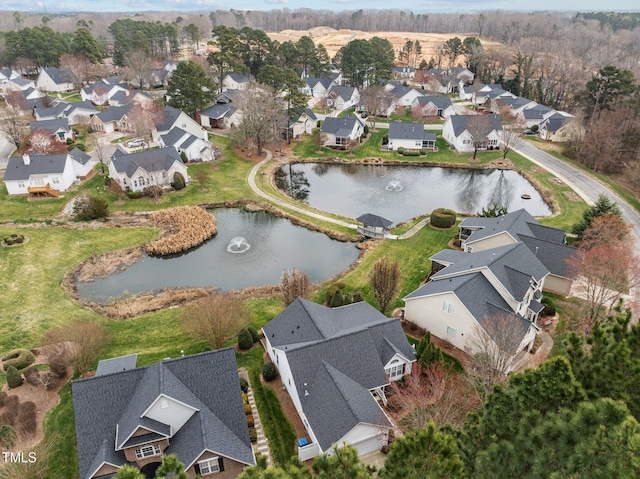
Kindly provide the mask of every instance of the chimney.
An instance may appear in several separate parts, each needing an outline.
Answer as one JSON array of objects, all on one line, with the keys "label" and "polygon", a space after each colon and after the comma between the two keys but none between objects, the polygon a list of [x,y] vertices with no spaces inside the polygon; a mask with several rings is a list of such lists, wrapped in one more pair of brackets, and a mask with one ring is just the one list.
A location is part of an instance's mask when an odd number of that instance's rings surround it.
[{"label": "chimney", "polygon": [[25,154],[24,153],[23,158],[24,165],[30,165],[30,156],[27,154]]}]

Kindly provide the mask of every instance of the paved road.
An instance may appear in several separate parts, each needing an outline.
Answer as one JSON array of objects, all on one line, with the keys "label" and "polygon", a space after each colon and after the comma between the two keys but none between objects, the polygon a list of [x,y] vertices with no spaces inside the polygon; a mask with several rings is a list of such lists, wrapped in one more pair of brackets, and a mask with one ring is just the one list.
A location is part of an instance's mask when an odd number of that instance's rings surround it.
[{"label": "paved road", "polygon": [[617,203],[621,210],[625,219],[632,227],[632,232],[636,239],[634,247],[636,255],[640,256],[640,214],[623,199],[598,180],[584,172],[560,160],[525,141],[521,141],[519,145],[514,150],[539,165],[550,171],[569,186],[589,204],[593,204],[597,199],[600,194],[604,194]]},{"label": "paved road", "polygon": [[9,155],[13,152],[15,148],[13,144],[8,141],[3,135],[0,135],[0,169],[6,169],[8,163]]}]

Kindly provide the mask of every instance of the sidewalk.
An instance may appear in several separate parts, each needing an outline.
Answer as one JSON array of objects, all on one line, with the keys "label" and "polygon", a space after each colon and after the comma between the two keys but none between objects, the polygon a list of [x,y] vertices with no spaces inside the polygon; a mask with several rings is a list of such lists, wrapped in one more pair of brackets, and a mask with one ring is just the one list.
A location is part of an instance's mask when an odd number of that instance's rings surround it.
[{"label": "sidewalk", "polygon": [[245,368],[239,368],[239,376],[247,380],[249,384],[247,392],[248,400],[252,410],[252,414],[254,418],[254,424],[257,434],[257,442],[252,445],[254,455],[261,454],[262,456],[267,458],[267,464],[269,465],[273,463],[271,456],[268,440],[264,432],[256,405],[248,373]]}]

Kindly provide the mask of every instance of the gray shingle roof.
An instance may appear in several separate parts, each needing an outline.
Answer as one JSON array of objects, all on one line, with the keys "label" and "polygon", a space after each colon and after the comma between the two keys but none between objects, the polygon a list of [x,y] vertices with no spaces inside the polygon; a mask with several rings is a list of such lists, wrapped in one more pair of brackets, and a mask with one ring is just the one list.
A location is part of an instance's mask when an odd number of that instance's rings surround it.
[{"label": "gray shingle roof", "polygon": [[194,136],[179,128],[174,127],[167,133],[161,136],[165,146],[172,146],[179,147],[184,142],[180,141],[186,134],[190,136],[190,137]]},{"label": "gray shingle roof", "polygon": [[335,85],[330,88],[329,93],[341,98],[344,100],[350,100],[354,94],[357,90],[355,87]]},{"label": "gray shingle roof", "polygon": [[212,119],[220,119],[226,116],[233,114],[238,108],[228,103],[217,103],[208,107],[200,113]]},{"label": "gray shingle roof", "polygon": [[62,154],[58,155],[29,155],[30,163],[26,165],[22,156],[18,157],[10,157],[4,176],[4,181],[17,180],[27,180],[32,175],[57,174],[63,173],[67,160],[67,154]]},{"label": "gray shingle roof", "polygon": [[353,131],[357,123],[361,123],[357,117],[353,116],[349,116],[347,117],[329,117],[325,118],[321,128],[321,132],[331,134],[337,134],[339,130],[346,130],[349,132]]},{"label": "gray shingle roof", "polygon": [[360,216],[356,219],[361,222],[366,226],[380,227],[385,228],[389,228],[393,223],[393,222],[383,217],[369,213],[367,213]]},{"label": "gray shingle roof", "polygon": [[144,150],[139,152],[128,154],[124,154],[117,149],[111,159],[115,168],[118,173],[124,172],[130,179],[139,167],[147,172],[169,170],[176,161],[182,163],[182,160],[176,149],[171,147],[152,150]]},{"label": "gray shingle roof", "polygon": [[56,67],[44,67],[43,69],[56,84],[69,83],[73,82],[69,71],[64,69],[59,69]]},{"label": "gray shingle roof", "polygon": [[456,137],[459,137],[463,132],[469,128],[469,122],[474,121],[469,118],[476,117],[486,118],[490,121],[492,130],[501,131],[502,129],[501,123],[498,115],[451,115],[448,119],[451,123]]},{"label": "gray shingle roof", "polygon": [[519,234],[536,237],[548,241],[564,244],[565,242],[566,234],[563,230],[542,225],[524,209],[520,209],[502,216],[492,218],[476,217],[465,218],[460,224],[461,228],[467,227],[474,228],[479,228],[465,240],[465,244],[471,244],[478,240],[504,232],[509,232],[516,240]]},{"label": "gray shingle roof", "polygon": [[573,257],[582,254],[580,250],[571,246],[564,244],[524,235],[519,233],[518,237],[534,254],[549,270],[552,274],[563,277],[572,277],[572,272],[566,263]]},{"label": "gray shingle roof", "polygon": [[551,113],[552,109],[543,105],[537,105],[535,107],[523,110],[523,115],[525,119],[530,120],[542,120],[546,114]]},{"label": "gray shingle roof", "polygon": [[133,369],[136,367],[137,358],[137,354],[132,354],[130,355],[107,359],[99,361],[96,372],[96,376],[107,374]]},{"label": "gray shingle roof", "polygon": [[83,165],[85,165],[92,159],[90,155],[82,151],[76,147],[75,147],[69,152],[69,156],[74,160],[79,163]]},{"label": "gray shingle roof", "polygon": [[[120,465],[125,463],[124,454],[116,451],[114,446],[117,424],[119,436],[121,427],[129,431],[139,425],[157,429],[159,424],[148,425],[148,418],[140,418],[139,412],[143,412],[162,393],[175,399],[181,400],[198,409],[172,438],[166,454],[177,453],[180,460],[189,465],[206,449],[246,464],[255,464],[249,437],[240,392],[234,352],[232,348],[219,350],[165,361],[150,366],[73,381],[72,386],[81,479],[87,478],[105,461]],[[164,430],[159,433],[171,432],[163,424]]]},{"label": "gray shingle roof", "polygon": [[51,107],[47,108],[37,108],[36,111],[37,115],[42,118],[44,117],[51,116],[57,117],[62,113],[69,107],[69,103],[62,101]]},{"label": "gray shingle roof", "polygon": [[157,132],[165,131],[169,131],[173,127],[176,122],[182,111],[174,107],[167,105],[164,109],[164,117],[161,123],[156,126]]},{"label": "gray shingle roof", "polygon": [[427,140],[436,141],[436,134],[434,133],[424,131],[424,124],[418,123],[412,123],[394,122],[389,124],[389,130],[388,135],[389,139]]},{"label": "gray shingle roof", "polygon": [[51,134],[54,134],[60,130],[67,132],[71,131],[69,125],[67,118],[57,118],[46,120],[34,121],[30,123],[30,130],[33,131],[40,129],[48,130]]},{"label": "gray shingle roof", "polygon": [[101,112],[96,115],[102,122],[106,123],[114,121],[120,121],[131,109],[131,105],[125,105],[123,106],[111,106],[106,110]]},{"label": "gray shingle roof", "polygon": [[305,80],[307,84],[310,88],[314,88],[319,82],[325,89],[328,89],[333,83],[333,79],[324,77],[320,78],[307,77]]},{"label": "gray shingle roof", "polygon": [[435,105],[440,109],[446,109],[452,106],[451,97],[444,95],[438,95],[436,96],[421,96],[416,99],[420,105],[425,105],[429,103],[433,103]]}]

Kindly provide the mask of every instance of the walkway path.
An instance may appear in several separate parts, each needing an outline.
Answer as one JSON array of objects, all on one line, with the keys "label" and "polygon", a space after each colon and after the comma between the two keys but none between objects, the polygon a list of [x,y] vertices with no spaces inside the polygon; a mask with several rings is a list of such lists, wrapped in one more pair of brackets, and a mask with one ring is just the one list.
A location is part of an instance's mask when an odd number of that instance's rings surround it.
[{"label": "walkway path", "polygon": [[248,400],[251,407],[253,418],[254,416],[254,425],[257,435],[257,442],[252,445],[255,454],[260,453],[262,456],[267,458],[267,464],[272,464],[272,460],[268,440],[264,432],[256,405],[248,373],[245,368],[239,368],[239,376],[247,380],[249,386],[247,392]]}]

